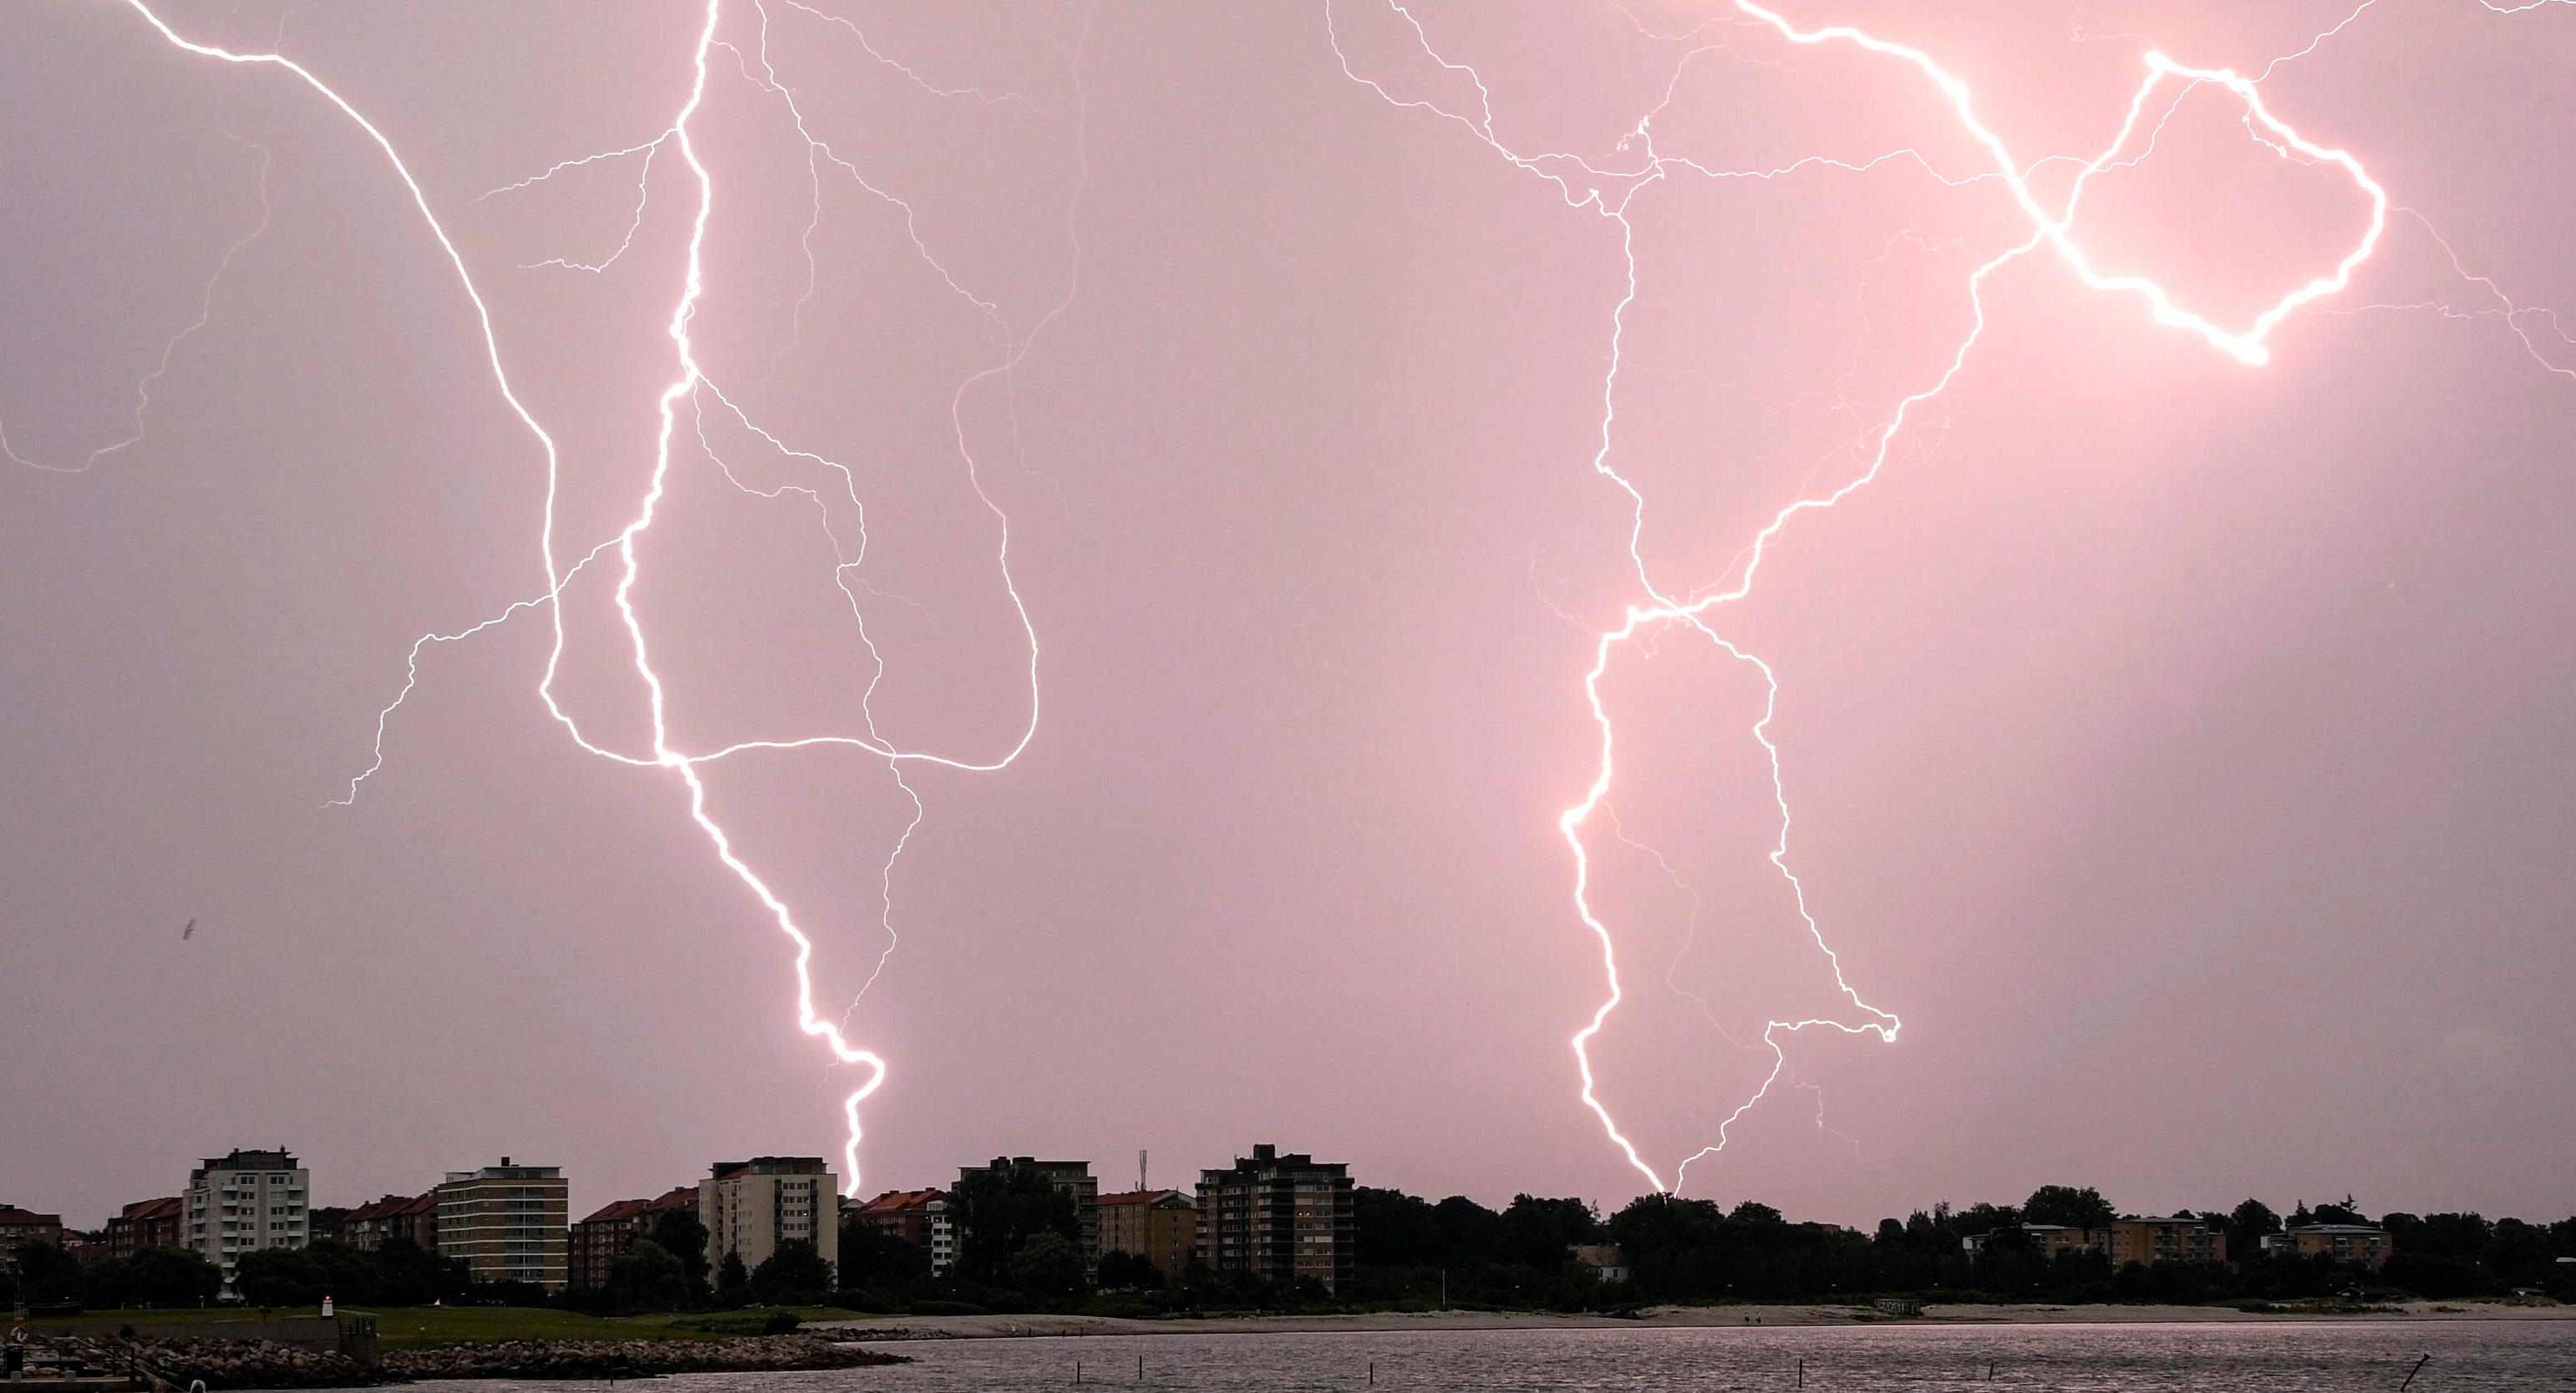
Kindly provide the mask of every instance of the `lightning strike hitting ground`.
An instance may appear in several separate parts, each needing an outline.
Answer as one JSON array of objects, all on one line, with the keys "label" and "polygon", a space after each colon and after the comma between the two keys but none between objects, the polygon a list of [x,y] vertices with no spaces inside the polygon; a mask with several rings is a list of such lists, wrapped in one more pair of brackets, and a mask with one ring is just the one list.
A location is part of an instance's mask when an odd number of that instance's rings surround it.
[{"label": "lightning strike hitting ground", "polygon": [[[2353,155],[2314,141],[2274,114],[2257,88],[2262,76],[2317,49],[2378,2],[2365,0],[2341,21],[2250,79],[2230,69],[2189,67],[2152,48],[2115,136],[2090,160],[2058,155],[2024,164],[1979,116],[1971,88],[1923,51],[1844,25],[1803,28],[1754,0],[1731,0],[1732,15],[1671,38],[1688,44],[1659,100],[1617,146],[1627,159],[1605,168],[1573,153],[1514,151],[1495,134],[1491,91],[1472,67],[1440,55],[1419,20],[1398,0],[1388,5],[1432,64],[1472,82],[1478,98],[1473,116],[1398,94],[1354,70],[1336,27],[1333,0],[1322,0],[1326,35],[1345,75],[1398,108],[1425,110],[1465,128],[1515,167],[1549,181],[1569,208],[1587,208],[1616,224],[1625,271],[1624,290],[1613,308],[1594,469],[1631,499],[1629,560],[1648,603],[1628,605],[1622,624],[1598,637],[1583,687],[1598,734],[1598,760],[1592,785],[1558,820],[1574,862],[1573,909],[1599,947],[1608,996],[1571,1039],[1583,1104],[1626,1160],[1658,1193],[1678,1190],[1692,1164],[1724,1150],[1734,1125],[1767,1096],[1788,1065],[1784,1037],[1815,1028],[1895,1042],[1902,1021],[1860,997],[1810,909],[1805,887],[1786,862],[1791,818],[1779,748],[1768,736],[1780,693],[1772,666],[1711,627],[1710,612],[1750,596],[1764,558],[1797,515],[1831,508],[1878,477],[1917,410],[1945,393],[1987,328],[1984,284],[1995,272],[2044,246],[2088,289],[2136,299],[2152,324],[2189,333],[2249,366],[2268,361],[2270,334],[2289,318],[2342,291],[2381,245],[2392,207],[2388,194]],[[1646,498],[1610,461],[1626,318],[1639,292],[1631,209],[1641,192],[1677,172],[1718,179],[1776,179],[1823,169],[1864,174],[1892,162],[1911,164],[1948,186],[1994,181],[2005,190],[2029,226],[2027,239],[1981,263],[1966,280],[1973,324],[1931,382],[1900,400],[1863,446],[1864,467],[1834,490],[1798,498],[1775,514],[1727,569],[1735,583],[1677,598],[1650,577],[1641,546]],[[1798,913],[1856,1019],[1770,1020],[1761,1037],[1773,1060],[1760,1085],[1718,1123],[1716,1139],[1665,1173],[1644,1159],[1599,1096],[1589,1048],[1624,999],[1614,935],[1592,905],[1593,863],[1584,832],[1614,786],[1616,730],[1601,690],[1613,659],[1632,639],[1683,625],[1758,672],[1764,685],[1763,712],[1751,729],[1769,764],[1779,831],[1768,858],[1791,891]],[[2340,169],[2368,203],[2363,231],[2341,259],[2240,324],[2228,326],[2189,308],[2152,276],[2104,271],[2074,231],[2083,192],[2092,177],[2148,158],[2163,119],[2137,139],[2148,101],[2170,83],[2179,87],[2163,112],[2168,119],[2185,94],[2204,86],[2222,87],[2242,105],[2247,134],[2283,158]],[[1719,52],[1757,62],[1701,34],[1719,26],[1751,28],[1791,47],[1851,46],[1910,68],[1943,97],[1958,129],[1986,152],[1990,168],[1967,176],[1946,175],[1910,146],[1858,162],[1814,155],[1773,170],[1718,170],[1656,151],[1653,129],[1695,58]],[[2489,282],[2470,275],[2453,255],[2452,268],[2493,295],[2498,308],[2475,312],[2502,318],[2545,369],[2566,373],[2534,341],[2532,324],[2542,320],[2564,342],[2553,315],[2516,306]],[[2040,166],[2062,162],[2079,164],[2061,207],[2051,208],[2029,181]],[[2559,0],[2509,7],[2481,0],[2491,10],[2509,14]]]},{"label": "lightning strike hitting ground", "polygon": [[[918,231],[911,204],[878,186],[816,134],[768,57],[770,14],[763,0],[747,0],[758,25],[753,59],[723,36],[727,0],[706,0],[692,53],[691,81],[671,125],[647,142],[566,160],[482,196],[502,196],[586,166],[634,158],[638,164],[635,204],[622,239],[596,262],[555,257],[528,265],[604,274],[631,248],[648,217],[655,157],[667,151],[680,161],[696,191],[683,276],[666,324],[675,374],[658,394],[655,463],[631,521],[566,568],[557,561],[556,517],[562,462],[556,442],[517,395],[488,305],[469,266],[391,139],[319,76],[278,52],[242,53],[182,36],[143,0],[124,1],[167,42],[193,55],[227,63],[275,67],[293,75],[358,126],[388,160],[473,306],[496,390],[545,456],[546,483],[540,545],[546,588],[476,624],[414,641],[400,692],[378,713],[372,759],[332,804],[345,806],[383,765],[386,727],[417,685],[423,650],[463,641],[531,609],[548,610],[553,638],[536,694],[581,749],[614,762],[673,775],[686,793],[688,810],[718,859],[758,901],[792,945],[798,1029],[823,1043],[837,1064],[861,1067],[865,1078],[843,1099],[845,1176],[851,1192],[859,1188],[860,1105],[885,1081],[885,1060],[850,1040],[847,1010],[837,1022],[818,1010],[811,970],[815,944],[791,908],[737,851],[728,830],[709,812],[704,766],[743,753],[841,745],[884,759],[911,811],[881,869],[881,921],[888,939],[865,983],[873,985],[893,950],[892,879],[896,862],[923,818],[923,802],[902,774],[909,762],[965,771],[999,771],[1029,746],[1038,728],[1039,643],[1033,620],[1011,574],[1009,518],[986,487],[963,418],[969,394],[997,378],[1006,385],[1046,329],[1070,307],[1080,282],[1069,274],[1067,293],[1024,334],[1014,334],[993,301],[970,292],[938,261]],[[838,167],[869,195],[898,209],[919,258],[986,324],[999,355],[958,384],[948,404],[952,436],[970,488],[995,521],[995,560],[1027,648],[1028,716],[1020,730],[995,754],[968,759],[910,747],[880,732],[871,702],[888,666],[867,630],[858,590],[879,595],[858,573],[866,554],[866,518],[853,471],[824,455],[792,446],[762,425],[711,379],[690,332],[707,287],[706,235],[717,206],[717,179],[699,150],[691,124],[706,100],[712,49],[732,53],[745,79],[784,102],[802,139],[815,202],[804,240],[812,294],[812,236],[822,217],[819,159]],[[738,489],[770,499],[793,493],[816,507],[834,554],[833,584],[847,597],[872,669],[859,706],[863,732],[740,740],[700,754],[677,749],[671,739],[665,690],[634,595],[642,564],[640,543],[660,512],[674,463],[673,445],[684,406],[707,458]],[[612,548],[619,560],[613,597],[650,716],[650,749],[626,752],[592,740],[554,692],[568,642],[560,604],[570,585]],[[707,399],[778,454],[836,473],[856,518],[856,545],[846,549],[832,523],[832,505],[819,490],[793,485],[764,490],[744,485],[705,434]],[[265,154],[263,150],[262,223],[224,254],[196,321],[164,345],[160,366],[138,389],[135,436],[96,450],[80,468],[139,439],[150,390],[181,342],[205,326],[214,289],[236,254],[266,228]],[[871,45],[855,25],[789,0],[790,8],[856,33],[868,56],[932,95],[1031,106],[1022,96],[938,87]],[[1081,158],[1081,39],[1074,45],[1077,158]],[[1077,220],[1089,163],[1084,158],[1067,229]]]}]

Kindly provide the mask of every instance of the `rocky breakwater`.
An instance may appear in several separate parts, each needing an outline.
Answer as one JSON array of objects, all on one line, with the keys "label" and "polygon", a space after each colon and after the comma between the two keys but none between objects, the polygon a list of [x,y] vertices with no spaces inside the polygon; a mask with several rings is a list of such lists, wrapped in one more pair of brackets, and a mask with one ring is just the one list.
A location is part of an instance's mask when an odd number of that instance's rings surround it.
[{"label": "rocky breakwater", "polygon": [[[250,1389],[338,1388],[383,1382],[382,1374],[341,1353],[264,1340],[190,1339],[136,1342],[132,1352],[141,1372],[174,1388],[186,1389],[192,1381],[202,1381],[209,1390]],[[120,1373],[129,1366],[125,1358],[110,1356],[103,1363]]]},{"label": "rocky breakwater", "polygon": [[821,1335],[792,1334],[711,1340],[522,1341],[470,1344],[388,1352],[381,1373],[402,1379],[568,1379],[595,1380],[683,1373],[823,1370],[909,1362],[901,1358]]}]

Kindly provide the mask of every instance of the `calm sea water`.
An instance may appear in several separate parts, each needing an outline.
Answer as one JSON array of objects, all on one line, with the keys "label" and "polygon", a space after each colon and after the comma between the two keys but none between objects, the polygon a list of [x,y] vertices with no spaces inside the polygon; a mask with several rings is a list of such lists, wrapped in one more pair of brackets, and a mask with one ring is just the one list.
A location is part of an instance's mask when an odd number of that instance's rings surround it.
[{"label": "calm sea water", "polygon": [[[1279,1393],[1368,1388],[1399,1390],[1484,1393],[1488,1390],[1793,1390],[1802,1364],[1809,1390],[2015,1390],[2036,1393],[2394,1393],[2425,1353],[2434,1356],[2412,1383],[2416,1393],[2479,1390],[2576,1390],[2576,1321],[2404,1323],[1680,1329],[1197,1335],[926,1341],[878,1346],[916,1357],[910,1365],[823,1373],[680,1376],[652,1385],[672,1393],[1015,1393],[1075,1387],[1077,1360],[1084,1387]],[[560,1393],[573,1385],[479,1382],[413,1384],[432,1393]]]}]

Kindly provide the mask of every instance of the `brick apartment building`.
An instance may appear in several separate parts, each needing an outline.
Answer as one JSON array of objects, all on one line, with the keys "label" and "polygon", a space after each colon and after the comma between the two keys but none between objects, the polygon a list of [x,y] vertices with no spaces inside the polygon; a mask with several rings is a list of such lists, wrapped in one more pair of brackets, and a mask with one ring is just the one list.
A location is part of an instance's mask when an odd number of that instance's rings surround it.
[{"label": "brick apartment building", "polygon": [[2129,1217],[2115,1220],[2108,1229],[2107,1253],[2114,1268],[2133,1262],[2146,1265],[2168,1262],[2223,1263],[2228,1260],[2226,1233],[2197,1219],[2166,1217]]},{"label": "brick apartment building", "polygon": [[182,1198],[174,1196],[126,1204],[106,1225],[106,1244],[110,1257],[127,1258],[148,1247],[182,1247],[184,1205]]},{"label": "brick apartment building", "polygon": [[1168,1278],[1178,1278],[1195,1255],[1197,1242],[1197,1209],[1193,1198],[1175,1190],[1147,1190],[1098,1196],[1099,1242],[1102,1253],[1124,1252],[1147,1258]]},{"label": "brick apartment building", "polygon": [[19,1246],[26,1243],[62,1244],[64,1233],[59,1214],[39,1214],[16,1206],[0,1205],[0,1259],[12,1255]]},{"label": "brick apartment building", "polygon": [[650,1237],[664,1214],[674,1212],[697,1213],[699,1191],[693,1186],[679,1186],[658,1197],[614,1201],[572,1225],[568,1237],[568,1281],[573,1288],[601,1290],[609,1285],[615,1260],[634,1240]]},{"label": "brick apartment building", "polygon": [[517,1165],[506,1155],[497,1166],[450,1173],[435,1190],[437,1249],[442,1256],[462,1260],[477,1282],[528,1282],[552,1291],[563,1291],[568,1279],[567,1247],[568,1183],[559,1167]]},{"label": "brick apartment building", "polygon": [[921,1248],[929,1257],[931,1275],[944,1275],[954,1266],[957,1255],[957,1233],[949,1195],[938,1189],[888,1191],[862,1204],[845,1203],[844,1213],[862,1223]]},{"label": "brick apartment building", "polygon": [[2384,1229],[2369,1225],[2313,1224],[2262,1237],[2262,1249],[2266,1254],[2285,1253],[2300,1256],[2328,1256],[2340,1262],[2358,1263],[2374,1271],[2383,1266],[2394,1251],[2390,1235]]},{"label": "brick apartment building", "polygon": [[1197,1189],[1198,1254],[1214,1271],[1246,1273],[1279,1282],[1312,1277],[1334,1296],[1350,1291],[1355,1275],[1355,1228],[1352,1186],[1345,1163],[1318,1163],[1308,1154],[1279,1155],[1274,1145],[1262,1144],[1230,1169],[1203,1169]]},{"label": "brick apartment building", "polygon": [[360,1250],[377,1251],[390,1239],[403,1238],[426,1252],[438,1252],[438,1196],[435,1191],[413,1196],[389,1195],[350,1210],[342,1220],[343,1241]]}]

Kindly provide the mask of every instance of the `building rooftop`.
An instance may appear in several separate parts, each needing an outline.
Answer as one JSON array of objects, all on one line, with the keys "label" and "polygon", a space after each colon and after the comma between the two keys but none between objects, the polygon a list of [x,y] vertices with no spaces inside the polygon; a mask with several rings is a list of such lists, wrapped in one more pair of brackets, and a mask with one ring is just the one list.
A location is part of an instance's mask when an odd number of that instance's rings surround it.
[{"label": "building rooftop", "polygon": [[234,1150],[221,1158],[204,1158],[199,1170],[292,1170],[301,1168],[301,1164],[292,1153],[281,1148],[270,1150]]},{"label": "building rooftop", "polygon": [[727,1179],[746,1174],[825,1174],[829,1168],[821,1157],[757,1156],[747,1160],[731,1162],[719,1161],[710,1164],[710,1176],[715,1179]]},{"label": "building rooftop", "polygon": [[938,1189],[919,1189],[921,1190],[888,1191],[857,1206],[854,1212],[862,1218],[890,1216],[947,1198],[946,1192]]},{"label": "building rooftop", "polygon": [[503,1156],[498,1166],[480,1168],[481,1170],[445,1172],[445,1182],[450,1184],[480,1180],[507,1180],[562,1179],[561,1167],[517,1165],[509,1156]]},{"label": "building rooftop", "polygon": [[1097,1198],[1097,1204],[1103,1207],[1138,1205],[1167,1205],[1176,1200],[1185,1205],[1192,1204],[1191,1198],[1178,1190],[1158,1189],[1102,1195]]},{"label": "building rooftop", "polygon": [[37,1213],[13,1206],[0,1205],[0,1226],[60,1226],[60,1215]]}]

